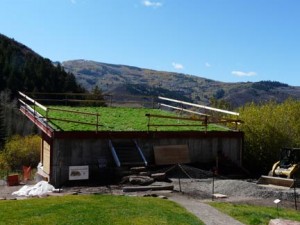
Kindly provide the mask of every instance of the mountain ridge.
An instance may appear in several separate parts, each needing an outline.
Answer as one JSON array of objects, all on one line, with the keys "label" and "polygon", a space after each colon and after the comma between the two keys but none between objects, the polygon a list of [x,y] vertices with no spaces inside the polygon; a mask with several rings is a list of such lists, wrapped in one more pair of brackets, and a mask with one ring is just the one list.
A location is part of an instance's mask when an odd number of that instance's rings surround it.
[{"label": "mountain ridge", "polygon": [[278,102],[283,102],[288,98],[292,98],[300,100],[300,87],[289,85],[275,81],[246,82],[228,83],[187,74],[163,71],[157,71],[152,69],[140,68],[135,66],[121,65],[97,62],[89,60],[71,60],[60,63],[51,62],[50,60],[41,56],[25,45],[5,36],[0,33],[0,91],[9,89],[16,95],[17,91],[36,92],[84,92],[83,87],[90,91],[97,86],[105,93],[121,96],[129,95],[150,96],[162,96],[207,105],[213,105],[218,107],[235,108],[251,102],[259,103],[272,100]]},{"label": "mountain ridge", "polygon": [[300,87],[289,85],[275,81],[245,82],[228,83],[209,79],[192,75],[172,72],[160,71],[132,66],[112,64],[80,59],[81,60],[71,60],[62,62],[62,66],[68,71],[72,72],[80,84],[87,89],[90,90],[97,85],[105,93],[120,95],[128,94],[139,95],[160,95],[201,104],[209,105],[214,101],[226,103],[228,107],[233,108],[238,107],[250,102],[254,102],[258,103],[273,100],[277,102],[282,102],[289,98],[300,99]]}]

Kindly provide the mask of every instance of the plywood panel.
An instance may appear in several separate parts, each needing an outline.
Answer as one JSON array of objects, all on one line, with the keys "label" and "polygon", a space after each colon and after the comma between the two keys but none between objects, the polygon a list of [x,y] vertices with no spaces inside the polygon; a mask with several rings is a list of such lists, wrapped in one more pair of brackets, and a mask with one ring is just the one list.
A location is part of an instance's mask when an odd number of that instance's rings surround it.
[{"label": "plywood panel", "polygon": [[43,145],[43,171],[48,174],[50,174],[50,145],[45,141],[44,140]]},{"label": "plywood panel", "polygon": [[157,165],[166,165],[184,163],[190,163],[189,150],[187,145],[167,145],[165,146],[154,146],[154,150],[155,162]]}]

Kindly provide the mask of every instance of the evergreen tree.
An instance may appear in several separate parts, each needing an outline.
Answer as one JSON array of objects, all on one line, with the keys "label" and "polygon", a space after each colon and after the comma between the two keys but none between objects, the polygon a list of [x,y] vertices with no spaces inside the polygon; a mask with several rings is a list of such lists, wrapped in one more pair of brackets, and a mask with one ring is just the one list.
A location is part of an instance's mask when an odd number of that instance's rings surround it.
[{"label": "evergreen tree", "polygon": [[91,93],[88,98],[89,102],[89,104],[87,105],[94,106],[107,106],[105,102],[105,100],[101,89],[96,85],[91,92]]},{"label": "evergreen tree", "polygon": [[1,150],[4,144],[6,137],[5,132],[5,128],[4,119],[5,121],[3,106],[0,102],[0,150]]},{"label": "evergreen tree", "polygon": [[17,93],[17,91],[22,91],[31,92],[35,90],[39,92],[70,92],[81,93],[86,92],[81,86],[77,84],[74,75],[66,72],[59,63],[56,67],[49,59],[43,58],[25,46],[0,34],[0,91],[7,89],[10,89],[14,97]]}]

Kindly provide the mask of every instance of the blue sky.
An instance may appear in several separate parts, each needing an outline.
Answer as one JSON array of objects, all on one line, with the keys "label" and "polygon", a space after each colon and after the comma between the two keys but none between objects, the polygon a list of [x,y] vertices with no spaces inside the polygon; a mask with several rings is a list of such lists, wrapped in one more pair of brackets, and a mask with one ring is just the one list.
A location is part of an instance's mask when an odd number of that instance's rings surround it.
[{"label": "blue sky", "polygon": [[26,45],[41,55],[54,61],[61,61],[77,59],[83,59],[115,64],[122,64],[158,70],[176,72],[194,75],[210,79],[227,82],[241,82],[267,80],[278,81],[295,86],[300,86],[300,0],[294,0],[1,0],[0,11],[0,33],[12,38]]}]

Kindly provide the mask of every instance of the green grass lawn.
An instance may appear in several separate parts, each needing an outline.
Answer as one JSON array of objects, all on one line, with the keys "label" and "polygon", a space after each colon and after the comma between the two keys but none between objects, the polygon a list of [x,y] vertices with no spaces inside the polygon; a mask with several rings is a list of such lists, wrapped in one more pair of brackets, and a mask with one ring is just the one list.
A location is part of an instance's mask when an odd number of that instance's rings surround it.
[{"label": "green grass lawn", "polygon": [[268,224],[271,219],[279,218],[291,220],[300,221],[300,215],[299,211],[293,210],[291,209],[279,208],[277,213],[277,207],[266,207],[241,204],[236,204],[216,202],[211,202],[210,205],[227,214],[245,224],[250,225],[264,225]]},{"label": "green grass lawn", "polygon": [[[129,108],[121,107],[117,108],[105,107],[76,107],[56,106],[52,106],[48,113],[48,117],[72,120],[96,124],[97,118],[95,115],[87,115],[51,110],[51,108],[76,111],[99,114],[99,122],[102,126],[97,129],[100,131],[148,131],[148,123],[149,121],[145,114],[149,114],[165,116],[179,116],[174,113],[169,112],[158,109],[136,108]],[[191,125],[201,125],[202,121],[190,121],[174,119],[160,118],[151,118],[150,124],[161,125],[180,125],[178,126],[151,126],[149,130],[152,131],[205,131],[205,126],[188,126]],[[73,123],[55,120],[51,120],[51,123],[57,128],[64,131],[95,131],[97,126],[83,124]],[[215,130],[219,131],[227,131],[227,128],[218,126],[211,123],[206,130],[211,131]],[[44,116],[45,116],[45,112],[41,110],[37,110]],[[183,125],[189,125],[187,126],[181,126]]]},{"label": "green grass lawn", "polygon": [[155,198],[135,197],[100,195],[81,195],[77,196],[51,197],[41,199],[31,199],[19,201],[0,201],[0,224],[31,224],[37,224],[48,225],[57,224],[61,225],[66,224],[70,224],[74,225],[79,224],[128,225],[162,225],[166,224],[179,225],[199,225],[204,224],[197,218],[175,203],[168,200],[164,200]]}]

